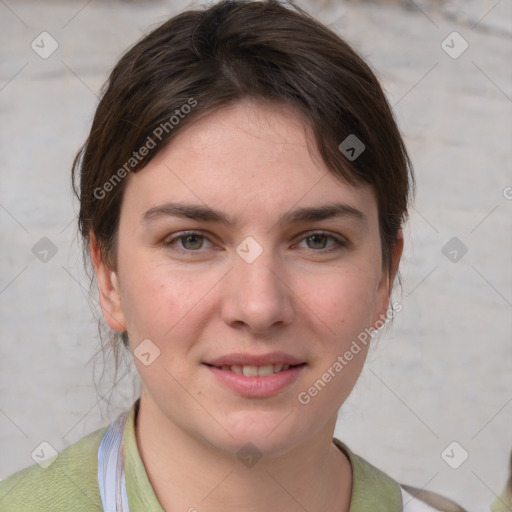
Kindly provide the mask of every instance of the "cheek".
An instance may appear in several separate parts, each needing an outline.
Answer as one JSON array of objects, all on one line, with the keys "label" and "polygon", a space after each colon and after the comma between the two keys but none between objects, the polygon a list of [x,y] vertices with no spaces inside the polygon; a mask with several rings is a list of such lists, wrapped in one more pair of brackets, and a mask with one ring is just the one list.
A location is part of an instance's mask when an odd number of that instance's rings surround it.
[{"label": "cheek", "polygon": [[178,331],[182,323],[185,324],[190,317],[196,317],[201,308],[201,302],[208,302],[208,292],[219,278],[210,272],[199,275],[195,272],[181,269],[140,257],[131,259],[125,258],[123,268],[120,261],[120,279],[122,283],[122,304],[125,315],[128,331],[132,336],[134,343],[138,339],[149,338],[154,339],[157,344],[162,343]]},{"label": "cheek", "polygon": [[366,327],[370,326],[377,303],[377,276],[370,269],[352,268],[336,272],[332,272],[327,275],[308,280],[307,288],[303,288],[301,295],[304,302],[312,312],[316,313],[334,335],[341,335],[344,340],[347,334],[356,334]]},{"label": "cheek", "polygon": [[[122,299],[131,348],[140,375],[147,388],[155,390],[167,389],[175,395],[180,392],[179,386],[165,369],[172,369],[172,375],[182,381],[190,369],[186,363],[188,352],[196,339],[194,331],[197,327],[198,317],[201,313],[201,298],[205,296],[208,288],[207,283],[192,278],[182,272],[171,271],[163,266],[142,264],[126,267]],[[147,367],[142,360],[137,360],[139,343],[148,338],[157,348],[150,345],[150,352],[157,350],[158,358]]]},{"label": "cheek", "polygon": [[310,319],[319,318],[325,329],[316,333],[316,348],[314,352],[317,356],[310,377],[301,390],[302,394],[298,396],[299,403],[306,405],[305,413],[326,420],[334,411],[339,409],[350,394],[362,371],[371,342],[370,327],[377,302],[376,287],[377,278],[368,268],[366,272],[358,272],[353,267],[349,273],[333,274],[329,277],[321,280],[317,278],[315,291],[305,300]]}]

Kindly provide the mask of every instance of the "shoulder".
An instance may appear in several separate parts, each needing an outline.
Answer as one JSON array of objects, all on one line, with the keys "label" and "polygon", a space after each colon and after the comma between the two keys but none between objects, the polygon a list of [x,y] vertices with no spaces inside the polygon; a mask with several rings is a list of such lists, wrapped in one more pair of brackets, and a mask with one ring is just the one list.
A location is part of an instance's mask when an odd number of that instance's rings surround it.
[{"label": "shoulder", "polygon": [[351,463],[353,471],[353,503],[363,504],[371,503],[375,501],[386,506],[385,510],[398,510],[398,506],[404,512],[466,512],[463,508],[452,501],[435,493],[418,489],[404,484],[400,484],[391,477],[350,450],[346,445],[336,438],[333,438],[334,444],[340,448],[348,457]]},{"label": "shoulder", "polygon": [[495,498],[491,504],[491,512],[510,512],[512,509],[512,477],[507,485],[502,491],[500,495],[495,497]]},{"label": "shoulder", "polygon": [[402,484],[401,488],[403,507],[403,512],[465,512],[467,511],[454,502],[438,494],[428,491],[419,489],[406,485]]},{"label": "shoulder", "polygon": [[44,469],[38,465],[31,466],[16,473],[0,483],[0,511],[19,512],[35,512],[44,511],[61,512],[72,510],[76,512],[85,512],[102,511],[97,478],[97,453],[99,445],[107,427],[105,427],[86,436],[59,453],[57,457],[50,466]]},{"label": "shoulder", "polygon": [[491,512],[508,512],[512,511],[512,453],[510,454],[509,471],[509,477],[505,487],[502,491],[498,497],[497,495],[491,504]]}]

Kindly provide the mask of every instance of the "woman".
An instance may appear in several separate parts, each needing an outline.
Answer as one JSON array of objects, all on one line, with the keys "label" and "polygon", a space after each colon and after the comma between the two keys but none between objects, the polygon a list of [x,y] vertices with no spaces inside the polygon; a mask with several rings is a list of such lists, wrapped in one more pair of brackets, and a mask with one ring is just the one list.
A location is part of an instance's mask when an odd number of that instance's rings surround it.
[{"label": "woman", "polygon": [[79,172],[80,230],[97,279],[103,316],[122,344],[131,350],[142,382],[141,396],[129,411],[108,427],[93,433],[63,451],[44,471],[38,465],[18,473],[0,484],[0,510],[214,511],[219,510],[397,511],[462,510],[444,498],[402,486],[333,437],[337,413],[359,378],[372,334],[394,315],[390,297],[403,248],[402,230],[413,180],[407,153],[382,89],[372,71],[341,38],[300,10],[273,2],[227,1],[203,10],[183,12],[149,34],[125,54],[113,71],[96,112],[89,138],[74,162],[73,177]]}]

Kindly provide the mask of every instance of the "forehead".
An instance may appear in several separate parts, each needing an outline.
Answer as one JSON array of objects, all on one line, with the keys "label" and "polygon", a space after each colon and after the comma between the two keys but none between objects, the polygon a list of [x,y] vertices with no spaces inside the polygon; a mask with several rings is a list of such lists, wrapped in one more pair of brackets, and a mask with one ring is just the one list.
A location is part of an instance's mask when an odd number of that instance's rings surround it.
[{"label": "forehead", "polygon": [[220,109],[208,114],[185,128],[145,167],[135,174],[129,175],[122,205],[129,203],[131,211],[142,211],[170,201],[184,201],[204,204],[232,214],[243,223],[252,217],[277,216],[295,206],[311,206],[341,202],[360,210],[371,220],[376,216],[376,202],[372,189],[368,185],[352,186],[335,177],[326,166],[318,152],[312,133],[300,117],[291,108],[278,104],[247,100]]}]

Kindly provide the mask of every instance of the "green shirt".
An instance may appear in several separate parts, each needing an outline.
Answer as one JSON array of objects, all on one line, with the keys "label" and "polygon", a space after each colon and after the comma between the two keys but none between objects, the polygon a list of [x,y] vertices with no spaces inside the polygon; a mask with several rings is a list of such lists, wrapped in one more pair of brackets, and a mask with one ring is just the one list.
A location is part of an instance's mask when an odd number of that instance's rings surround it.
[{"label": "green shirt", "polygon": [[491,504],[491,512],[512,512],[512,487],[508,486],[503,489],[502,493],[497,497],[494,500]]},{"label": "green shirt", "polygon": [[[50,466],[44,470],[38,464],[25,469],[0,482],[0,512],[91,512],[103,510],[99,491],[97,476],[98,465],[97,458],[98,448],[107,426],[90,434],[62,451]],[[353,482],[350,512],[400,512],[402,508],[401,490],[398,483],[354,453],[342,442],[334,437],[333,442],[350,459],[353,475]],[[138,400],[132,408],[124,432],[122,444],[125,466],[126,486],[130,512],[163,512],[150,483],[138,450],[135,434],[135,421],[138,405]]]}]

